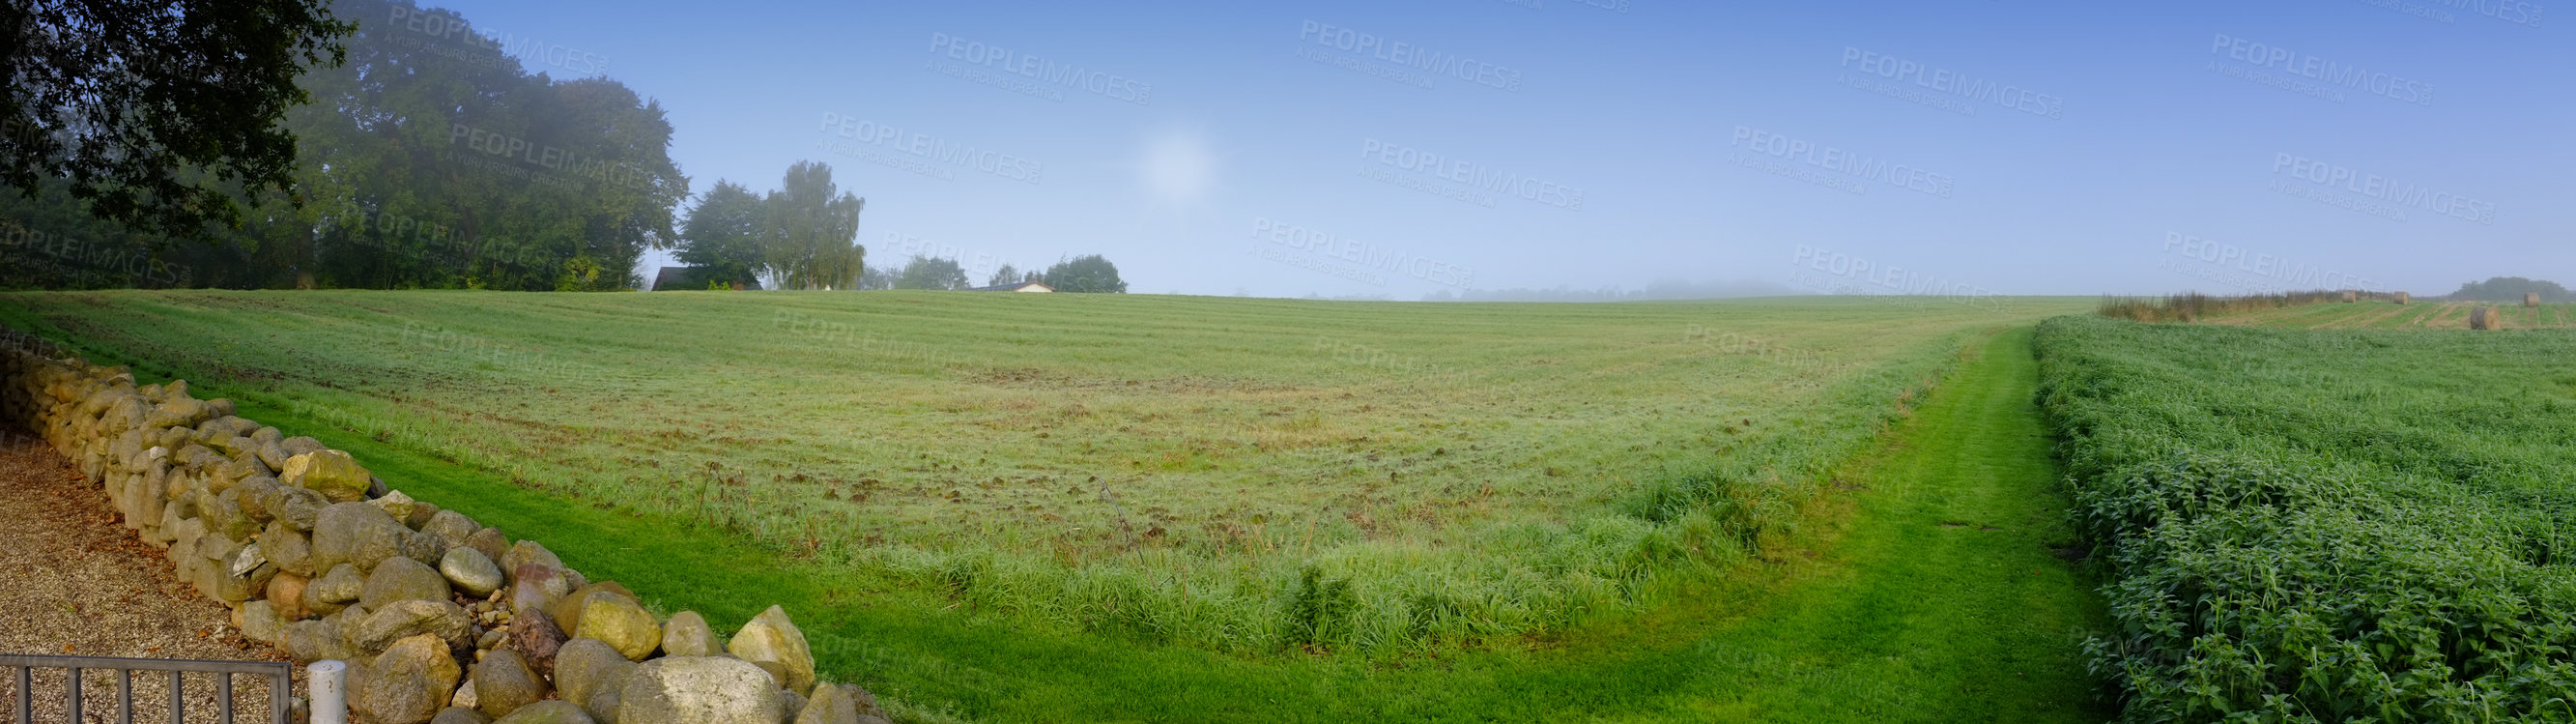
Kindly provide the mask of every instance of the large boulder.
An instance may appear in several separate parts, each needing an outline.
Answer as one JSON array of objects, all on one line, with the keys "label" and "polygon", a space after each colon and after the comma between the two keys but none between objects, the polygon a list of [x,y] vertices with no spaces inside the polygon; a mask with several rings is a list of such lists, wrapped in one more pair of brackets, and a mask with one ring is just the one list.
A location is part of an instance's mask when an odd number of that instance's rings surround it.
[{"label": "large boulder", "polygon": [[321,512],[333,503],[320,493],[309,489],[282,485],[278,491],[278,501],[271,511],[276,519],[299,531],[311,531],[316,527]]},{"label": "large boulder", "polygon": [[712,656],[726,653],[722,643],[702,616],[695,611],[682,611],[671,618],[664,626],[661,647],[666,656]]},{"label": "large boulder", "polygon": [[554,674],[554,664],[560,648],[569,638],[542,610],[531,610],[515,614],[509,626],[509,647],[523,655],[531,667],[538,672],[551,678]]},{"label": "large boulder", "polygon": [[303,603],[303,596],[310,579],[294,573],[281,571],[271,578],[260,597],[271,603],[282,618],[290,622],[304,618],[306,613]]},{"label": "large boulder", "polygon": [[575,638],[558,648],[553,667],[553,681],[561,699],[579,704],[595,718],[605,721],[618,721],[618,713],[612,705],[618,703],[618,694],[638,665],[607,644],[596,640]]},{"label": "large boulder", "polygon": [[312,540],[316,565],[326,568],[343,562],[355,564],[361,571],[370,571],[383,560],[404,555],[405,539],[413,533],[378,508],[363,503],[341,502],[330,506],[321,511],[313,531]]},{"label": "large boulder", "polygon": [[631,661],[641,661],[658,648],[662,638],[662,631],[655,617],[632,598],[603,593],[587,597],[582,608],[573,637],[596,639],[609,644]]},{"label": "large boulder", "polygon": [[419,528],[420,531],[433,537],[445,548],[454,548],[468,545],[470,537],[482,528],[469,517],[452,510],[440,510],[430,516],[427,522]]},{"label": "large boulder", "polygon": [[363,595],[367,579],[358,572],[354,565],[344,563],[331,568],[322,577],[311,582],[305,587],[302,605],[306,610],[326,615],[333,613],[359,601]]},{"label": "large boulder", "polygon": [[354,668],[349,692],[351,703],[366,721],[376,724],[425,724],[446,707],[461,678],[461,668],[449,654],[446,644],[435,636],[421,635],[406,638],[392,644],[370,664]]},{"label": "large boulder", "polygon": [[341,620],[335,616],[323,619],[302,621],[289,624],[286,629],[286,648],[295,660],[308,663],[323,660],[336,660],[359,662],[364,660],[362,652],[348,642],[340,626]]},{"label": "large boulder", "polygon": [[599,724],[600,720],[594,719],[581,707],[559,699],[539,702],[522,708],[498,722],[509,724]]},{"label": "large boulder", "polygon": [[346,452],[334,450],[322,450],[295,455],[287,460],[278,477],[283,484],[313,490],[336,502],[352,502],[364,500],[373,478],[367,470],[360,466]]},{"label": "large boulder", "polygon": [[317,573],[310,538],[280,521],[271,523],[258,539],[263,555],[283,571],[309,577]]},{"label": "large boulder", "polygon": [[783,703],[775,681],[768,674],[749,662],[727,657],[665,657],[641,664],[625,681],[620,698],[621,722],[654,722],[658,724],[726,724],[782,722],[784,718]]},{"label": "large boulder", "polygon": [[409,521],[418,503],[409,496],[398,491],[393,491],[383,496],[365,501],[384,510],[397,521],[404,523],[406,528],[410,528]]},{"label": "large boulder", "polygon": [[273,645],[287,644],[286,626],[291,619],[286,618],[270,600],[249,600],[235,612],[235,624],[245,637]]},{"label": "large boulder", "polygon": [[631,601],[639,599],[621,585],[614,582],[603,582],[578,587],[549,606],[548,611],[559,625],[563,626],[569,633],[580,629],[580,619],[591,597],[603,595],[623,597]]},{"label": "large boulder", "polygon": [[856,685],[837,685],[819,682],[812,696],[794,719],[794,724],[889,724],[872,695]]},{"label": "large boulder", "polygon": [[448,601],[454,596],[449,582],[440,572],[411,559],[397,557],[385,559],[369,575],[361,597],[361,602],[370,609],[380,609],[389,604],[400,600]]},{"label": "large boulder", "polygon": [[[476,549],[497,563],[502,562],[511,546],[510,542],[497,528],[485,527],[474,532],[467,537],[463,545]],[[502,570],[509,572],[516,569],[505,566]]]},{"label": "large boulder", "polygon": [[522,540],[511,546],[497,561],[504,570],[516,572],[521,566],[535,564],[557,569],[565,568],[559,557],[535,541]]},{"label": "large boulder", "polygon": [[399,600],[373,611],[349,633],[352,643],[363,651],[379,651],[402,640],[423,635],[434,637],[444,646],[461,648],[473,642],[471,617],[460,607],[449,601]]},{"label": "large boulder", "polygon": [[516,652],[503,649],[488,651],[472,670],[472,684],[477,696],[476,709],[495,717],[506,717],[520,708],[543,699],[550,693],[549,684],[526,664],[526,660]]},{"label": "large boulder", "polygon": [[726,649],[729,653],[746,661],[774,663],[783,671],[784,677],[779,683],[801,694],[809,694],[816,681],[814,659],[805,637],[779,606],[772,606],[748,622],[731,639]]},{"label": "large boulder", "polygon": [[508,601],[512,611],[519,614],[550,611],[556,602],[568,595],[571,589],[560,570],[539,564],[527,564],[514,569],[511,578],[511,591]]},{"label": "large boulder", "polygon": [[498,566],[478,551],[469,547],[455,547],[447,550],[440,560],[438,570],[450,584],[475,598],[485,598],[505,584],[505,578]]},{"label": "large boulder", "polygon": [[430,724],[492,724],[492,718],[470,708],[455,706],[451,706],[443,710],[432,719]]}]

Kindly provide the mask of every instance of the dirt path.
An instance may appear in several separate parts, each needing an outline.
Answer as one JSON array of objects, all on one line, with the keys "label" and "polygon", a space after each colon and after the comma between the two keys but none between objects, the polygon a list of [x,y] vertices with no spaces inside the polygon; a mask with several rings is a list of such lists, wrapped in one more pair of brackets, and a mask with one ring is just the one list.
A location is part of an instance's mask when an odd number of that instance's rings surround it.
[{"label": "dirt path", "polygon": [[[19,430],[0,428],[0,653],[170,659],[287,660],[282,651],[242,638],[230,625],[230,611],[177,579],[160,550],[147,546],[118,522],[103,492],[84,483],[78,471],[39,440]],[[61,721],[65,672],[39,669],[33,674],[39,721]],[[137,677],[137,720],[168,721],[166,679],[157,674]],[[114,678],[105,671],[84,676],[85,720],[114,710]],[[242,676],[235,681],[239,721],[265,721],[267,684]],[[215,721],[213,676],[191,674],[186,681],[191,721]],[[14,713],[17,693],[14,681],[0,682],[0,703]]]}]

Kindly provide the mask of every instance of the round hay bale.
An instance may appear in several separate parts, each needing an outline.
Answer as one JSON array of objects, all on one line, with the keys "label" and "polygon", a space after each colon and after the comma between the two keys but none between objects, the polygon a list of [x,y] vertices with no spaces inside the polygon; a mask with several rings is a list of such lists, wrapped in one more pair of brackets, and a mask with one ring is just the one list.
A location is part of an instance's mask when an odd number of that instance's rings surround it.
[{"label": "round hay bale", "polygon": [[2404,305],[2409,303],[2411,299],[2411,295],[2407,292],[2393,292],[2393,297],[2395,304]]},{"label": "round hay bale", "polygon": [[2356,303],[2360,294],[2355,290],[2347,290],[2342,293],[2344,303]]},{"label": "round hay bale", "polygon": [[2536,292],[2527,292],[2524,298],[2524,306],[2536,308],[2540,305],[2540,295]]},{"label": "round hay bale", "polygon": [[2480,306],[2472,309],[2469,319],[2469,327],[2474,330],[2495,330],[2501,328],[2501,320],[2500,309],[2495,307]]}]

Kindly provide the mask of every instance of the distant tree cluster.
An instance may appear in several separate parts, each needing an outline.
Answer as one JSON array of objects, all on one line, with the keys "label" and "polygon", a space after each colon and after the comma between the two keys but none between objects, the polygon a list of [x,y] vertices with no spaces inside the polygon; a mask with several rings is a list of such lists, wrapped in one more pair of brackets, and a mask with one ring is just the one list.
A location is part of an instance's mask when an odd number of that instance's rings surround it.
[{"label": "distant tree cluster", "polygon": [[2465,283],[2459,290],[2452,293],[2449,298],[2454,300],[2469,301],[2521,302],[2527,293],[2538,293],[2543,302],[2566,302],[2576,298],[2568,289],[2555,282],[2517,277],[2494,277],[2482,282]]},{"label": "distant tree cluster", "polygon": [[[1059,292],[1088,293],[1124,293],[1129,289],[1114,264],[1101,255],[1086,255],[1062,260],[1043,271],[1018,269],[1014,264],[1004,263],[987,275],[981,286],[995,286],[1042,283]],[[954,259],[915,255],[898,269],[890,271],[870,270],[859,288],[869,289],[963,290],[977,287],[964,267]]]},{"label": "distant tree cluster", "polygon": [[[689,184],[667,154],[672,128],[659,106],[606,77],[562,80],[525,72],[519,61],[452,11],[420,8],[410,0],[336,0],[325,14],[317,2],[252,0],[256,8],[181,9],[134,0],[69,3],[41,0],[35,10],[0,10],[0,23],[21,45],[6,55],[21,83],[8,96],[10,178],[22,194],[0,193],[0,230],[21,243],[0,242],[0,259],[27,278],[0,278],[0,284],[54,287],[116,285],[269,288],[296,286],[612,291],[641,285],[633,270],[644,251],[675,246],[674,213]],[[167,38],[109,39],[106,48],[63,49],[65,43],[97,44],[100,24],[116,17],[153,27],[177,22]],[[76,99],[99,88],[134,130],[92,125]],[[91,74],[67,96],[24,80],[84,66]],[[287,87],[274,82],[293,60],[305,70]],[[222,123],[168,131],[162,126],[216,116]],[[205,103],[165,103],[167,95],[200,92]],[[826,202],[813,214],[855,216]],[[826,275],[832,260],[797,267]],[[181,86],[158,86],[144,76],[172,78]]]},{"label": "distant tree cluster", "polygon": [[676,259],[690,267],[691,276],[680,281],[685,289],[750,285],[756,278],[768,277],[778,289],[830,290],[859,288],[865,271],[864,248],[855,241],[865,200],[838,190],[827,164],[808,161],[791,165],[779,189],[761,197],[740,185],[722,180],[691,209],[680,236]]}]

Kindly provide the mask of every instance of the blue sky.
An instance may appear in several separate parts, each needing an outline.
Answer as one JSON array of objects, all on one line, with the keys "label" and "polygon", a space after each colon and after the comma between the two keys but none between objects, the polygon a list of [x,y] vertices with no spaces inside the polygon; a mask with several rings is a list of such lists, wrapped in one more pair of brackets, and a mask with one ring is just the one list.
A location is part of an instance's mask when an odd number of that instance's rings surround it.
[{"label": "blue sky", "polygon": [[2557,0],[2297,0],[2273,3],[1810,2],[1689,4],[1672,0],[1407,0],[1367,3],[548,2],[451,0],[482,31],[531,42],[524,64],[560,77],[604,72],[663,104],[676,128],[671,154],[701,193],[720,178],[768,190],[795,160],[828,161],[842,187],[869,199],[859,236],[875,266],[919,252],[956,257],[972,270],[1098,252],[1118,263],[1134,292],[1415,297],[1442,290],[1752,281],[1803,291],[2062,294],[2261,291],[2348,286],[2440,293],[2491,275],[2537,276],[2576,284],[2566,172],[2576,156],[2576,106],[2564,78],[2576,55]]}]

